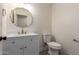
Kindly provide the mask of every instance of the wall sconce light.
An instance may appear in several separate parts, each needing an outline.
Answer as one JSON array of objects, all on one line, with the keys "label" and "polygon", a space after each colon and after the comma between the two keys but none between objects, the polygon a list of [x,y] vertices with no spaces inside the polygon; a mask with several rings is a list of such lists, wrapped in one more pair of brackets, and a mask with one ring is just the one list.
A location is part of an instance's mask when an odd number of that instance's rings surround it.
[{"label": "wall sconce light", "polygon": [[6,9],[2,9],[2,15],[5,16],[6,14]]}]

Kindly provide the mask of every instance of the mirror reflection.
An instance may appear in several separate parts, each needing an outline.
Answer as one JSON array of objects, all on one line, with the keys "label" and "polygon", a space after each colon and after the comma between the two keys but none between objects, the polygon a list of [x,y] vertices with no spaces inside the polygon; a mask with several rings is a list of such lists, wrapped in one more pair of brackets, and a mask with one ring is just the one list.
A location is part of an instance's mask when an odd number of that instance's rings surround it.
[{"label": "mirror reflection", "polygon": [[23,28],[24,28],[31,25],[33,23],[33,19],[32,15],[27,9],[23,8],[17,8],[19,7],[15,8],[16,9],[12,10],[11,15],[11,22],[17,26]]}]

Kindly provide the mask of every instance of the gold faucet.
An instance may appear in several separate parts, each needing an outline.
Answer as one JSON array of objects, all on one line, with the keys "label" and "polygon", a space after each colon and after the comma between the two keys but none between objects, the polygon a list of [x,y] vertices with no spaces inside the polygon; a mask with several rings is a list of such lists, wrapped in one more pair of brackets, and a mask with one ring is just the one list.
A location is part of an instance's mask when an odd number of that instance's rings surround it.
[{"label": "gold faucet", "polygon": [[26,34],[26,30],[25,32],[23,28],[22,29],[19,33],[18,31],[18,34]]},{"label": "gold faucet", "polygon": [[24,30],[22,28],[21,33],[22,34],[24,34]]}]

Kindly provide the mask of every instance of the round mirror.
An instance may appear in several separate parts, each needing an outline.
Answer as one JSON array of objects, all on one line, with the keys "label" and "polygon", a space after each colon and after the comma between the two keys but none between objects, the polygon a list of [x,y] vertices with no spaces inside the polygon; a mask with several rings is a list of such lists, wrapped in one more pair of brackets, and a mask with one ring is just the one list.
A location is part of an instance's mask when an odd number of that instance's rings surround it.
[{"label": "round mirror", "polygon": [[27,9],[18,7],[16,8],[13,10],[12,9],[11,16],[11,22],[17,26],[23,28],[24,28],[31,25],[33,23],[33,19],[32,15]]}]

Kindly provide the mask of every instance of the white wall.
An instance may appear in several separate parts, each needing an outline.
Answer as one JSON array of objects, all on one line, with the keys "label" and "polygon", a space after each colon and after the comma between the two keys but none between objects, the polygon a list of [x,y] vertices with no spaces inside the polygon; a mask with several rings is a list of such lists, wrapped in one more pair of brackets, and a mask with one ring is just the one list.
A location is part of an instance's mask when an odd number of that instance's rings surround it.
[{"label": "white wall", "polygon": [[[0,2],[0,37],[2,34],[2,4]],[[2,54],[2,42],[0,42],[0,54]]]},{"label": "white wall", "polygon": [[15,8],[16,7],[23,7],[27,9],[32,13],[33,17],[33,22],[32,26],[29,27],[25,29],[26,31],[31,32],[44,33],[51,33],[51,21],[52,15],[51,17],[52,13],[51,14],[52,10],[52,5],[50,4],[29,4],[31,5],[25,4],[6,4],[2,5],[5,6],[2,8],[5,8],[7,12],[5,13],[7,13],[4,17],[3,24],[4,32],[3,30],[3,35],[4,35],[8,34],[6,35],[13,34],[17,34],[21,29],[20,28],[15,26],[15,25],[11,23],[9,15],[10,15],[11,10]]},{"label": "white wall", "polygon": [[2,33],[2,4],[0,4],[0,37]]},{"label": "white wall", "polygon": [[75,37],[78,41],[79,39],[79,4],[66,4],[62,3],[64,4],[53,4],[52,11],[52,33],[55,37],[57,41],[61,43],[64,49],[64,53],[65,52],[69,54],[79,54],[79,41],[78,43],[73,41],[73,40]]}]

